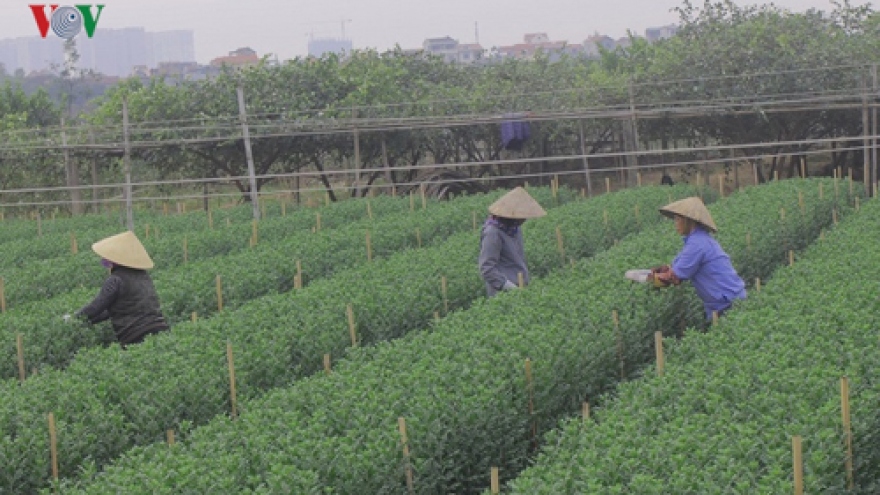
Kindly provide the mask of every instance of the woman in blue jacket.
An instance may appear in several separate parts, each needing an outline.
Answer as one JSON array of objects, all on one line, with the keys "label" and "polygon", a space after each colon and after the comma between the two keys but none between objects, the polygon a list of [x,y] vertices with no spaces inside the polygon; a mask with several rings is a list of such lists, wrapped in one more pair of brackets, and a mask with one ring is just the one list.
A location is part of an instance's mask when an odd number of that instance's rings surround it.
[{"label": "woman in blue jacket", "polygon": [[745,284],[736,272],[729,257],[711,234],[717,232],[717,228],[709,212],[699,197],[691,197],[668,204],[659,210],[666,216],[674,219],[676,231],[683,237],[684,245],[682,249],[669,265],[665,265],[652,269],[652,278],[658,286],[676,285],[685,280],[689,280],[702,300],[707,320],[711,320],[714,312],[721,316],[733,305],[734,301],[746,298]]}]

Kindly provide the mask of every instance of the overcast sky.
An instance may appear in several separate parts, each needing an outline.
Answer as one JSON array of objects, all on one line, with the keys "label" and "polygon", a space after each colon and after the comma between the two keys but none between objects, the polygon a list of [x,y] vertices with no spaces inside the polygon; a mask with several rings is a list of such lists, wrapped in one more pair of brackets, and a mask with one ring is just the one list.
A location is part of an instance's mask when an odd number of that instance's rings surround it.
[{"label": "overcast sky", "polygon": [[[101,28],[143,27],[148,31],[187,29],[194,31],[196,60],[202,64],[239,47],[249,46],[260,54],[275,53],[281,60],[306,55],[310,32],[316,37],[340,37],[344,22],[345,36],[353,40],[354,47],[388,49],[397,44],[404,48],[418,48],[425,38],[448,35],[462,42],[474,42],[476,22],[480,43],[486,48],[520,42],[524,33],[546,32],[551,39],[579,43],[596,32],[616,38],[624,36],[628,29],[643,36],[646,27],[659,26],[676,22],[679,17],[671,9],[682,4],[680,0],[303,0],[79,0],[75,2],[57,0],[61,6],[89,2],[106,4],[94,36],[99,37]],[[37,29],[28,4],[36,4],[41,0],[0,0],[0,39],[37,35]],[[775,0],[776,5],[798,12],[813,8],[829,11],[834,8],[830,0]],[[735,0],[742,5],[769,2]],[[867,2],[854,0],[853,5]]]}]

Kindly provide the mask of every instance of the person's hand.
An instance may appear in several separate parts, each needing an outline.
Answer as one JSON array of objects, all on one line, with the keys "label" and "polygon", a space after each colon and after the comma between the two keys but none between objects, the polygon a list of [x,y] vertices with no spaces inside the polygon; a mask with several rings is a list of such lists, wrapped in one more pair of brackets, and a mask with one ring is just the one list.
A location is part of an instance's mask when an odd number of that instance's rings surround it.
[{"label": "person's hand", "polygon": [[502,290],[506,290],[505,291],[517,289],[520,288],[515,284],[510,281],[511,280],[506,280],[502,288]]},{"label": "person's hand", "polygon": [[667,264],[665,265],[660,265],[652,268],[651,271],[652,274],[658,274],[667,273],[671,270],[670,266]]}]

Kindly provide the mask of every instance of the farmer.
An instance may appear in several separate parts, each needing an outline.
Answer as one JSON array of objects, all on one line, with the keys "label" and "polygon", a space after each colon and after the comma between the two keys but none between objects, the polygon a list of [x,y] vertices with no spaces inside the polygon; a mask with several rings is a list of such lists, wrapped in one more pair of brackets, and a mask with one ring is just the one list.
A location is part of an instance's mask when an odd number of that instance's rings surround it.
[{"label": "farmer", "polygon": [[691,197],[668,204],[660,209],[661,214],[674,219],[676,231],[683,236],[684,246],[670,265],[664,265],[652,269],[651,277],[655,286],[661,287],[680,284],[684,280],[690,280],[698,295],[702,299],[707,320],[711,320],[716,311],[719,317],[732,306],[735,300],[746,298],[745,284],[736,272],[728,256],[710,233],[717,233],[717,228],[709,212],[699,197]]},{"label": "farmer", "polygon": [[[92,249],[101,257],[101,265],[110,270],[110,275],[105,281],[98,295],[87,305],[76,312],[73,316],[85,319],[92,324],[110,319],[117,338],[123,348],[128,345],[142,342],[147,335],[153,334],[170,329],[161,311],[157,294],[151,278],[146,270],[153,268],[154,264],[141,243],[133,232],[129,231],[103,239],[92,245]],[[69,320],[71,316],[65,314],[65,320]]]},{"label": "farmer", "polygon": [[519,275],[521,274],[525,285],[530,281],[524,250],[521,226],[526,219],[542,217],[546,215],[544,209],[521,187],[517,187],[503,196],[488,208],[490,214],[482,227],[480,244],[479,267],[489,298],[500,291],[518,288]]}]

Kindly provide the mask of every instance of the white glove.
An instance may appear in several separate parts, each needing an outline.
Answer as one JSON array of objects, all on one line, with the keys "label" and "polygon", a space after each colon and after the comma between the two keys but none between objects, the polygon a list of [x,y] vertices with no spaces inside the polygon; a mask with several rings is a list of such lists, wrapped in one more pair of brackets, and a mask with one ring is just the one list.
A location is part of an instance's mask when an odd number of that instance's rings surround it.
[{"label": "white glove", "polygon": [[508,291],[509,290],[518,289],[519,287],[515,284],[510,281],[511,280],[506,280],[502,288],[502,290]]},{"label": "white glove", "polygon": [[62,318],[65,323],[69,323],[71,319],[71,315],[69,314],[64,314],[62,317]]}]

